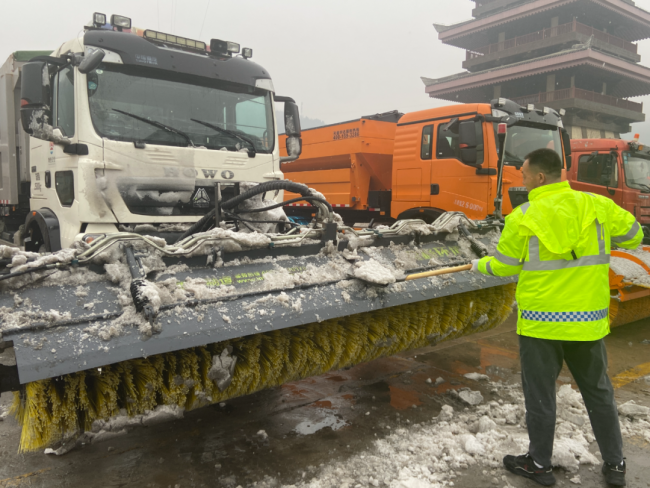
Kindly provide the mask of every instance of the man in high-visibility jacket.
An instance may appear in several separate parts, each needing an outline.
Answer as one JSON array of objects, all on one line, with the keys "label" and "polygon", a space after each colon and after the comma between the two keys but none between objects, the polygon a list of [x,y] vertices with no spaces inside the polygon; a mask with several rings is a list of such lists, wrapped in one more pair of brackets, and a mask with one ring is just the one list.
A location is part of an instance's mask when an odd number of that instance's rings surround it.
[{"label": "man in high-visibility jacket", "polygon": [[540,149],[528,154],[522,168],[524,183],[529,191],[529,202],[517,207],[508,217],[495,254],[473,262],[474,270],[487,275],[500,276],[519,275],[517,291],[518,321],[522,383],[525,398],[526,418],[530,442],[528,455],[504,457],[505,468],[516,474],[532,479],[545,486],[555,484],[551,461],[556,419],[556,381],[565,360],[581,392],[604,462],[602,470],[609,484],[625,487],[625,464],[622,452],[622,440],[612,385],[607,374],[607,356],[603,339],[609,332],[609,265],[611,244],[628,249],[635,249],[643,239],[642,229],[633,216],[606,197],[572,190],[568,182],[561,182],[561,159],[552,149]]}]

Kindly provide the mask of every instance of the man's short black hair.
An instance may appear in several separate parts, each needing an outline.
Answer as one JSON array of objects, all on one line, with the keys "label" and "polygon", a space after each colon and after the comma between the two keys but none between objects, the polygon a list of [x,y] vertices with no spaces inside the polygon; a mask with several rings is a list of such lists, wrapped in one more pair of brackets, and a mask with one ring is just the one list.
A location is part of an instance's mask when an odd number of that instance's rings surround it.
[{"label": "man's short black hair", "polygon": [[551,149],[546,148],[542,148],[531,152],[524,158],[529,161],[529,165],[533,165],[540,171],[552,178],[561,178],[562,163],[561,159],[557,152]]}]

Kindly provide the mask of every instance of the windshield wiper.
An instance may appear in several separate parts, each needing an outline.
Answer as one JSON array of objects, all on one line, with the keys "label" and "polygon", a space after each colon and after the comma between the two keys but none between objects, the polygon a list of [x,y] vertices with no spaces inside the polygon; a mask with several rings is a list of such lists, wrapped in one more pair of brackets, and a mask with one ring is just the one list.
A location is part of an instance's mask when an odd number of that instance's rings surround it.
[{"label": "windshield wiper", "polygon": [[522,165],[524,162],[520,157],[515,154],[514,154],[507,150],[504,150],[504,152],[505,156],[510,158],[512,158],[506,161],[509,162],[513,162],[516,164]]},{"label": "windshield wiper", "polygon": [[256,151],[254,143],[248,139],[227,129],[224,129],[210,123],[195,119],[189,119],[192,121],[217,131],[218,132],[223,133],[247,143],[251,146],[251,150],[248,151],[250,157],[255,157]]},{"label": "windshield wiper", "polygon": [[112,110],[117,112],[128,116],[164,130],[181,136],[187,141],[189,146],[196,147],[192,140],[188,135],[181,131],[157,121],[150,120],[144,117],[139,116],[128,112],[113,108]]},{"label": "windshield wiper", "polygon": [[637,183],[635,182],[634,184],[644,187],[645,187],[646,190],[644,191],[650,193],[650,186],[647,185],[642,183]]}]

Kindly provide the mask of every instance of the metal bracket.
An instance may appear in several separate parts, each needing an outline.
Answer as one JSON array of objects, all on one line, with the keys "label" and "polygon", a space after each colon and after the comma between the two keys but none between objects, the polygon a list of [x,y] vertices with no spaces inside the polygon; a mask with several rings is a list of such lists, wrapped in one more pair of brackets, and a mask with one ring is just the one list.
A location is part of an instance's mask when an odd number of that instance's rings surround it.
[{"label": "metal bracket", "polygon": [[221,190],[221,186],[218,181],[215,185],[215,193],[214,197],[215,203],[215,213],[214,217],[215,223],[214,221],[215,228],[219,228],[221,220],[221,203],[222,199]]},{"label": "metal bracket", "polygon": [[139,291],[145,284],[146,280],[138,259],[135,255],[132,246],[124,246],[127,264],[129,268],[132,279],[130,286],[130,290],[135,307],[137,312],[142,312],[145,318],[148,322],[153,324],[156,317],[155,309],[148,303],[148,299],[140,294]]},{"label": "metal bracket", "polygon": [[470,242],[470,246],[472,250],[475,254],[481,258],[488,256],[488,252],[484,245],[480,244],[474,237],[464,224],[460,223],[458,226],[459,232]]},{"label": "metal bracket", "polygon": [[0,364],[0,393],[16,391],[20,391],[20,384],[17,365],[9,366],[4,365]]},{"label": "metal bracket", "polygon": [[337,239],[337,231],[338,227],[336,223],[324,223],[323,226],[323,233],[321,241],[324,245],[325,244],[330,241],[332,241],[336,243]]}]

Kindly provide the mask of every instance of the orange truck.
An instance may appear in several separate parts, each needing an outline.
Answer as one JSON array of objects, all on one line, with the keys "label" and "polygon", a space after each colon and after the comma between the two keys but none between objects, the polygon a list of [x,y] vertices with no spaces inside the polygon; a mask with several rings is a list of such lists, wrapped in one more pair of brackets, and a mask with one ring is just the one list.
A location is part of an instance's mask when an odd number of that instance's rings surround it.
[{"label": "orange truck", "polygon": [[576,190],[585,191],[605,196],[615,201],[618,205],[632,213],[643,227],[647,243],[650,239],[650,147],[638,144],[638,134],[632,142],[616,139],[578,139],[570,140],[574,164],[567,175],[572,187]]},{"label": "orange truck", "polygon": [[[504,154],[503,193],[510,195],[503,200],[503,214],[507,214],[527,197],[521,190],[521,175],[519,170],[527,153],[540,147],[557,149],[568,169],[571,159],[568,133],[563,129],[560,114],[549,108],[538,109],[531,105],[525,107],[506,99],[494,99],[490,104],[460,104],[404,114],[390,112],[302,131],[302,154],[298,160],[283,164],[281,169],[287,179],[306,184],[322,193],[347,223],[376,222],[389,222],[399,219],[420,218],[430,223],[445,211],[461,211],[474,219],[483,219],[495,211],[499,159],[496,129],[500,122],[508,125]],[[310,218],[313,211],[307,204],[297,203],[288,208],[287,213],[295,218]],[[291,193],[285,193],[285,201],[298,196]],[[279,136],[282,150],[285,137]]]}]

